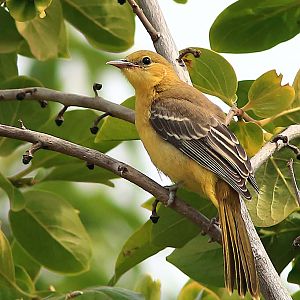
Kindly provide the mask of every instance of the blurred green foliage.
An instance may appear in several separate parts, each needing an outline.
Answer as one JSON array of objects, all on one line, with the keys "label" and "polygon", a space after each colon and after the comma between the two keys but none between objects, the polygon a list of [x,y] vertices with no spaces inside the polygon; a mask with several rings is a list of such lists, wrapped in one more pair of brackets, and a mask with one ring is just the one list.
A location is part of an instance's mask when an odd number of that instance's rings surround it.
[{"label": "blurred green foliage", "polygon": [[[84,163],[76,159],[45,150],[38,151],[28,167],[21,166],[21,156],[29,146],[21,141],[0,137],[0,299],[21,299],[43,298],[57,300],[78,296],[82,299],[138,299],[157,300],[161,297],[159,280],[155,281],[149,276],[141,276],[140,262],[168,247],[175,249],[166,259],[191,278],[179,294],[178,299],[227,299],[228,295],[223,286],[223,267],[221,247],[214,243],[208,245],[206,237],[200,236],[198,227],[168,208],[160,206],[158,212],[161,218],[158,224],[144,223],[136,206],[140,195],[130,189],[115,196],[108,190],[119,184],[116,175],[105,169],[88,170]],[[90,84],[105,71],[105,62],[116,56],[110,52],[123,52],[134,44],[135,19],[129,4],[110,0],[87,2],[83,0],[40,0],[26,1],[6,0],[0,7],[0,89],[42,86],[63,91],[65,85],[64,65],[81,63],[84,73],[75,74]],[[282,76],[273,70],[267,71],[255,80],[238,81],[234,69],[220,54],[208,49],[195,47],[202,52],[199,58],[187,53],[183,58],[187,64],[194,86],[205,93],[219,97],[228,105],[235,104],[253,118],[252,122],[238,121],[230,125],[250,156],[255,155],[264,143],[286,126],[300,122],[300,71],[295,77],[293,85],[281,85]],[[261,190],[247,205],[264,244],[279,273],[293,260],[293,268],[288,277],[291,282],[300,283],[299,252],[292,245],[293,240],[300,235],[298,205],[286,163],[292,155],[286,148],[276,154],[258,170],[257,177]],[[211,27],[210,38],[212,48],[216,51],[239,53],[259,51],[272,47],[295,36],[300,30],[295,18],[300,14],[296,0],[278,1],[254,1],[239,0],[221,13]],[[0,123],[18,127],[20,118],[29,129],[51,134],[105,153],[113,149],[123,142],[138,139],[138,135],[133,125],[111,117],[101,120],[96,138],[89,129],[99,112],[80,109],[65,112],[63,125],[58,128],[54,121],[59,109],[58,104],[52,102],[42,109],[37,101],[0,101]],[[209,218],[216,216],[216,209],[206,199],[182,189],[179,195]],[[20,77],[17,64],[19,54],[28,57],[26,74]],[[129,274],[118,284],[129,289],[107,287],[107,283],[116,284],[123,274],[130,270]],[[135,100],[132,96],[121,104],[133,110]],[[136,155],[132,145],[127,145],[126,155]],[[294,163],[295,174],[300,174],[300,163]],[[184,5],[188,0],[173,0]],[[294,144],[299,148],[299,139]],[[235,294],[229,299],[238,299]],[[150,199],[144,207],[149,207]]]}]

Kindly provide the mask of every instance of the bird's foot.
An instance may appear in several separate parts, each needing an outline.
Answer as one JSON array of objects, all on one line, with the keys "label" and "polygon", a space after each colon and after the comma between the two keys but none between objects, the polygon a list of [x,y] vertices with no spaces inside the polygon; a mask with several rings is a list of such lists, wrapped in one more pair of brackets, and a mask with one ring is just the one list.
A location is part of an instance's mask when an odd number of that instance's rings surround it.
[{"label": "bird's foot", "polygon": [[155,199],[152,204],[152,213],[150,217],[150,221],[151,220],[153,224],[156,224],[158,221],[160,217],[158,216],[157,211],[157,206],[159,202],[159,200]]},{"label": "bird's foot", "polygon": [[180,186],[180,183],[177,183],[172,185],[166,186],[164,187],[169,190],[169,197],[167,203],[167,207],[173,204],[175,200],[176,194],[177,191]]}]

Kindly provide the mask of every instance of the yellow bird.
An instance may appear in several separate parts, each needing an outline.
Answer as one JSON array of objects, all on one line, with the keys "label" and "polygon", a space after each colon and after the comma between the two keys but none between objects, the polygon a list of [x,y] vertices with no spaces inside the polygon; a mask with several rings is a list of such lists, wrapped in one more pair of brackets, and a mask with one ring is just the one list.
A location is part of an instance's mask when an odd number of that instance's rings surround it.
[{"label": "yellow bird", "polygon": [[142,50],[132,53],[124,59],[108,62],[108,64],[118,67],[134,87],[136,95],[136,127],[142,142],[155,166],[171,178],[171,180],[211,200],[218,209],[223,243],[225,285],[231,294],[236,286],[239,295],[243,297],[248,290],[254,299],[259,299],[259,284],[253,254],[246,229],[241,214],[239,195],[247,199],[251,199],[251,195],[246,186],[247,179],[258,193],[258,187],[254,177],[251,165],[246,153],[233,133],[225,126],[225,115],[223,111],[195,88],[181,81],[170,63],[157,53]]}]

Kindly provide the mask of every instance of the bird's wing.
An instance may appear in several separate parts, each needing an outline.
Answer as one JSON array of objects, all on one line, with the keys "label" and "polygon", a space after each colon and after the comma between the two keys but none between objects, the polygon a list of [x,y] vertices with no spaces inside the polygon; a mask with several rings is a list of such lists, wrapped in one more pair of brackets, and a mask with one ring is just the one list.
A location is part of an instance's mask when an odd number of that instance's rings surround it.
[{"label": "bird's wing", "polygon": [[152,103],[151,109],[150,122],[157,133],[165,140],[172,144],[182,152],[201,165],[214,173],[225,181],[240,194],[247,199],[251,199],[251,196],[246,186],[247,179],[258,193],[258,187],[254,177],[251,165],[247,155],[234,134],[222,123],[208,113],[208,115],[198,106],[188,101],[175,99],[158,99]]}]

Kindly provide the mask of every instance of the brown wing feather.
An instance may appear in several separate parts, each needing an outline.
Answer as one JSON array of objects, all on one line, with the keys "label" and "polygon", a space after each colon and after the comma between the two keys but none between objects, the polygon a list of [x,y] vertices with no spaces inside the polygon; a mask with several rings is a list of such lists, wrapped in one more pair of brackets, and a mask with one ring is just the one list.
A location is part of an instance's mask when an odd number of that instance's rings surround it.
[{"label": "brown wing feather", "polygon": [[154,101],[151,107],[150,123],[160,136],[201,165],[213,172],[225,181],[231,186],[240,194],[247,199],[251,199],[251,196],[246,186],[246,182],[248,179],[258,193],[258,187],[254,177],[251,165],[247,155],[235,136],[227,127],[219,122],[212,116],[201,109],[196,105],[188,101],[172,99],[166,99],[159,101],[159,99]]}]

